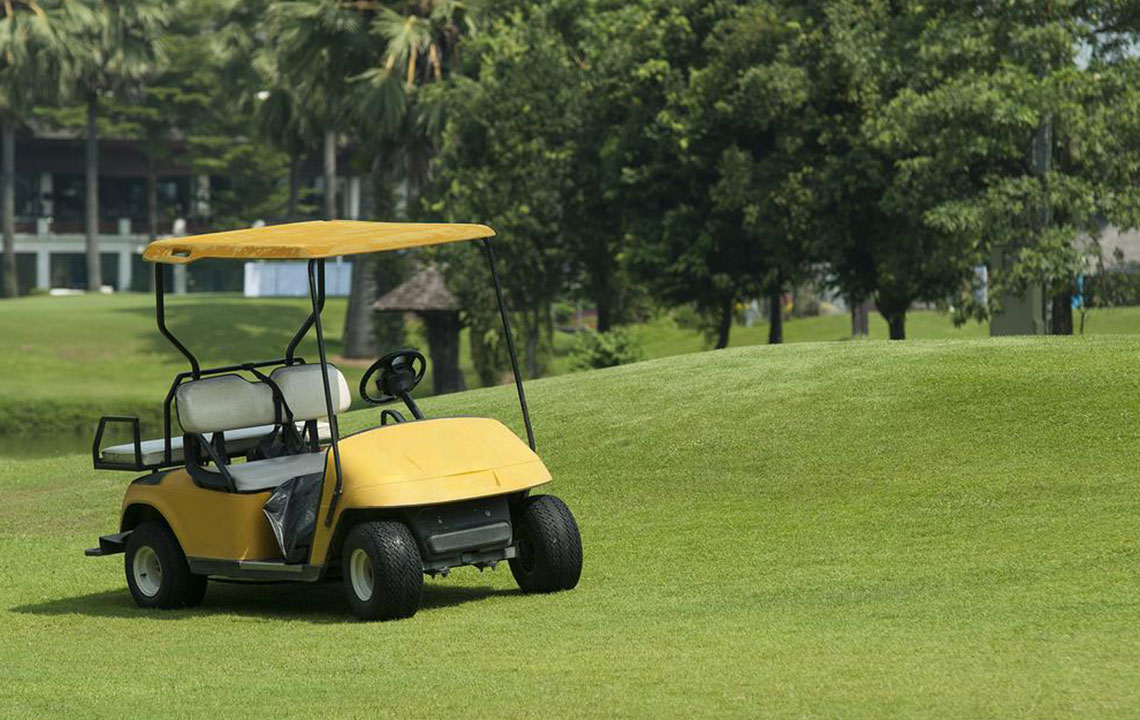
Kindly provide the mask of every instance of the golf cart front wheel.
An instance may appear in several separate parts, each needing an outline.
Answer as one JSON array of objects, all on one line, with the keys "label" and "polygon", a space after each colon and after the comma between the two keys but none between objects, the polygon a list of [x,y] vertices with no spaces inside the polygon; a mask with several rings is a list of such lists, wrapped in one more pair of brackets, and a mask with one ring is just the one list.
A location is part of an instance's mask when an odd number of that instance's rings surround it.
[{"label": "golf cart front wheel", "polygon": [[423,566],[416,540],[406,525],[395,521],[374,521],[359,523],[351,529],[345,541],[342,554],[342,573],[346,594],[354,615],[363,620],[387,620],[411,617],[419,608],[423,585]]},{"label": "golf cart front wheel", "polygon": [[125,551],[125,568],[127,583],[132,596],[138,606],[144,608],[172,609],[197,606],[202,602],[207,588],[206,576],[191,573],[184,554],[176,538],[168,527],[158,522],[145,522],[134,529],[127,541]]},{"label": "golf cart front wheel", "polygon": [[574,516],[562,500],[550,495],[528,497],[525,504],[514,519],[516,557],[510,560],[511,571],[520,588],[526,593],[546,593],[572,589],[579,582],[582,566],[582,549],[579,531]]}]

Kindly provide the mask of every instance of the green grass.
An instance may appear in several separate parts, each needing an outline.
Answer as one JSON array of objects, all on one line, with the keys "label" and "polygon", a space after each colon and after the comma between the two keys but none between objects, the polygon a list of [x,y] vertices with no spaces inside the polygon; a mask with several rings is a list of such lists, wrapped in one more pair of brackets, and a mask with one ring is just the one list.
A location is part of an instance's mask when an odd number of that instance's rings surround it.
[{"label": "green grass", "polygon": [[[51,431],[71,434],[74,448],[88,442],[98,416],[105,414],[138,414],[153,433],[160,423],[162,401],[174,375],[187,368],[185,359],[155,330],[153,298],[143,293],[62,297],[28,297],[0,302],[0,456],[36,451],[24,438]],[[168,325],[208,366],[279,357],[307,312],[306,299],[249,299],[232,295],[193,295],[168,298]],[[680,328],[666,315],[632,327],[647,360],[708,349],[708,342],[697,330]],[[947,315],[928,311],[908,315],[908,339],[962,339],[986,336],[988,327],[974,323],[956,329]],[[786,323],[785,337],[788,343],[849,339],[849,319],[844,314],[792,320]],[[1140,308],[1122,308],[1091,313],[1086,327],[1087,334],[1140,333]],[[345,307],[344,298],[329,299],[323,324],[331,356],[340,354]],[[558,332],[550,374],[568,373],[574,336]],[[737,347],[767,343],[767,326],[733,327],[730,346]],[[461,364],[469,385],[476,384],[466,340],[461,343]],[[410,322],[408,343],[427,352],[427,344],[419,325]],[[886,326],[879,315],[871,315],[871,339],[886,339]],[[364,369],[358,364],[340,364],[354,388]],[[310,360],[316,359],[315,342],[308,338],[299,351]],[[430,392],[430,369],[417,394]]]},{"label": "green grass", "polygon": [[[23,430],[91,428],[100,414],[140,414],[152,422],[160,416],[162,399],[174,375],[188,367],[184,358],[156,331],[152,296],[127,294],[110,296],[28,297],[0,303],[0,337],[6,339],[0,349],[0,433],[19,433]],[[246,303],[238,296],[187,296],[168,299],[168,326],[188,343],[205,363],[217,364],[280,357],[293,332],[305,317],[305,302],[300,300],[261,300]],[[345,302],[330,299],[326,311],[331,352],[338,352]],[[301,353],[314,354],[314,343],[305,343]]]},{"label": "green grass", "polygon": [[[126,595],[120,558],[84,559],[80,550],[114,526],[126,475],[93,472],[83,456],[0,462],[0,717],[469,717],[1134,718],[1140,716],[1140,452],[1135,425],[1140,414],[1139,337],[804,344],[696,354],[538,381],[529,385],[540,452],[581,525],[586,559],[581,585],[571,592],[537,598],[518,594],[505,567],[484,575],[468,569],[426,584],[424,609],[411,620],[385,624],[351,623],[339,587],[212,585],[203,608],[171,613],[138,611]],[[518,426],[509,386],[426,400],[428,414],[495,414]],[[366,410],[345,417],[347,431],[375,421]]]},{"label": "green grass", "polygon": [[[88,440],[100,414],[139,414],[153,430],[159,426],[163,399],[175,374],[189,368],[186,360],[156,329],[153,298],[145,293],[56,297],[28,297],[0,302],[0,436],[29,435],[48,431],[83,432],[78,441]],[[294,332],[308,314],[308,299],[248,299],[234,295],[192,295],[167,298],[167,326],[192,349],[205,367],[281,357]],[[346,302],[343,298],[329,298],[322,318],[329,355],[340,354]],[[360,364],[340,364],[353,388],[365,370]],[[298,351],[311,362],[318,357],[312,331]],[[418,325],[409,327],[409,342],[427,350]],[[421,388],[431,388],[430,367]],[[468,348],[462,348],[461,360],[466,361]]]}]

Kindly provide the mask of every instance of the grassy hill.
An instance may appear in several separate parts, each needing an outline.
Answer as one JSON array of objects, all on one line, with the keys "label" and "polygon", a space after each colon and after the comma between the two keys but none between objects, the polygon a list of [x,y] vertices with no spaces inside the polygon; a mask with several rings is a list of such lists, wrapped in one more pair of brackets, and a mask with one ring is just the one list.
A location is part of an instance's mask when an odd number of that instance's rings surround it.
[{"label": "grassy hill", "polygon": [[[152,297],[142,293],[107,296],[27,297],[0,303],[0,457],[40,442],[34,437],[49,430],[76,434],[70,445],[77,448],[86,443],[100,414],[139,414],[152,428],[157,426],[162,400],[174,374],[186,369],[185,360],[156,332]],[[306,299],[250,299],[229,295],[189,295],[168,299],[168,325],[209,365],[278,357],[308,311]],[[648,359],[706,350],[706,341],[697,330],[678,327],[671,317],[663,316],[632,328]],[[961,339],[986,336],[987,327],[974,323],[956,329],[945,314],[916,311],[909,316],[908,333],[912,339]],[[849,337],[849,319],[844,315],[791,320],[786,326],[787,342],[841,340]],[[1090,316],[1088,334],[1140,332],[1140,307],[1095,312]],[[328,303],[324,319],[330,354],[340,354],[345,300],[333,297]],[[571,334],[558,333],[550,370],[554,375],[570,371],[568,354],[575,340]],[[767,326],[733,328],[732,346],[747,346],[767,343]],[[871,316],[871,339],[886,339],[886,326],[878,315]],[[409,343],[426,351],[427,345],[417,325],[409,326]],[[461,346],[461,363],[471,384],[475,384],[466,341]],[[341,363],[351,385],[356,384],[364,368]],[[306,340],[300,354],[315,359],[315,344]],[[421,386],[421,392],[430,389],[430,376]]]},{"label": "grassy hill", "polygon": [[[482,574],[470,569],[427,583],[424,609],[412,620],[383,624],[351,623],[339,587],[211,585],[203,608],[173,614],[135,610],[125,590],[120,559],[83,559],[81,550],[113,526],[127,475],[93,472],[84,456],[0,462],[0,717],[170,717],[252,715],[267,717],[815,717],[882,718],[1136,717],[1140,702],[1140,480],[1138,338],[1099,338],[808,344],[696,354],[538,381],[529,385],[540,451],[582,527],[586,564],[580,587],[545,598],[520,596],[505,568]],[[518,427],[508,387],[427,400],[430,414],[494,414]],[[346,416],[347,431],[374,422],[371,410]]]}]

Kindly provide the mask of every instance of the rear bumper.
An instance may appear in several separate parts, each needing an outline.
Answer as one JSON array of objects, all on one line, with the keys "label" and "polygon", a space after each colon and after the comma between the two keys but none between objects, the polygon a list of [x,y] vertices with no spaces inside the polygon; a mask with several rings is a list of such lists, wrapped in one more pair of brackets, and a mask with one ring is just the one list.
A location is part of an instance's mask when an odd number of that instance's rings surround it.
[{"label": "rear bumper", "polygon": [[127,539],[133,531],[128,530],[121,532],[104,536],[100,536],[98,540],[98,547],[85,549],[85,555],[91,557],[111,555],[125,552],[125,547]]}]

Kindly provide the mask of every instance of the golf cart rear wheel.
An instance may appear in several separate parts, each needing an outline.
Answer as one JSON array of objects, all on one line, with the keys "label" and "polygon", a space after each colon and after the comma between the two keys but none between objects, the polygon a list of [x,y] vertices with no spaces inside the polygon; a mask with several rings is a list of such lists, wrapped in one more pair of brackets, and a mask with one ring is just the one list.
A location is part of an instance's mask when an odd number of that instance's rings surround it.
[{"label": "golf cart rear wheel", "polygon": [[549,495],[529,497],[514,519],[516,557],[510,560],[511,571],[520,588],[526,593],[546,593],[572,589],[579,581],[582,565],[582,551],[580,535],[576,522],[569,508],[559,498]]},{"label": "golf cart rear wheel", "polygon": [[397,521],[372,521],[359,523],[351,529],[344,543],[342,554],[342,571],[345,590],[354,615],[363,620],[387,620],[410,617],[416,613],[420,604],[423,585],[423,566],[416,540],[407,526]]},{"label": "golf cart rear wheel", "polygon": [[125,551],[125,572],[130,593],[138,606],[144,608],[172,609],[197,606],[202,602],[207,588],[206,576],[191,573],[184,554],[176,538],[167,526],[157,522],[145,522],[136,527],[127,540]]}]

